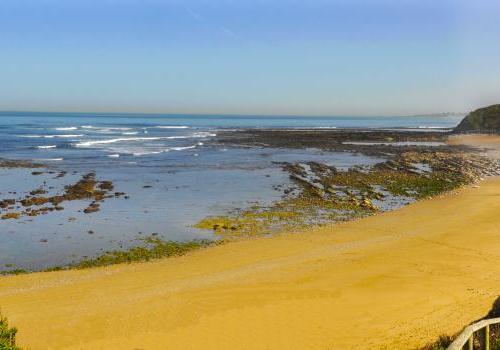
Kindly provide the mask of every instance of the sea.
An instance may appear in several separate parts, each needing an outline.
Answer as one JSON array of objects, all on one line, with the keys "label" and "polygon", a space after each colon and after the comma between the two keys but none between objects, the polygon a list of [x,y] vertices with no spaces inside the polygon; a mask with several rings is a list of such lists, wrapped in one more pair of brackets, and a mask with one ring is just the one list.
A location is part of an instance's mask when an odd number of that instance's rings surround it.
[{"label": "sea", "polygon": [[[266,205],[281,198],[282,193],[276,190],[277,186],[288,183],[289,177],[276,162],[294,162],[317,161],[343,168],[359,165],[371,165],[383,160],[378,158],[342,152],[327,152],[316,149],[249,148],[217,143],[217,135],[225,131],[253,128],[310,129],[398,129],[443,132],[456,126],[464,115],[396,117],[349,117],[190,115],[0,112],[0,158],[44,163],[49,171],[37,176],[32,175],[33,169],[0,168],[0,200],[8,198],[22,198],[32,190],[42,187],[52,194],[56,194],[88,172],[95,172],[98,179],[113,181],[116,191],[125,192],[129,199],[119,198],[108,199],[102,204],[99,212],[88,214],[81,212],[89,204],[84,201],[64,202],[64,210],[34,217],[23,217],[13,220],[0,220],[0,270],[21,269],[36,270],[73,263],[85,258],[91,258],[110,250],[125,249],[140,243],[140,238],[154,235],[166,240],[219,239],[215,233],[194,228],[195,223],[208,216],[220,215],[256,204]],[[68,174],[63,177],[54,176],[55,171],[64,171]]]}]

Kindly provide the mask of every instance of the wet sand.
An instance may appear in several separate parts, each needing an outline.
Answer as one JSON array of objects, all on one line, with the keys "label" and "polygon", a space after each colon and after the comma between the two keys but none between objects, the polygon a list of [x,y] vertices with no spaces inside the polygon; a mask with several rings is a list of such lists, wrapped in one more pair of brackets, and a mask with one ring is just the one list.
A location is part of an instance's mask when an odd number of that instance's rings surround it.
[{"label": "wet sand", "polygon": [[477,188],[472,187],[438,198],[422,201],[399,210],[360,220],[311,230],[304,234],[288,234],[266,238],[246,240],[195,252],[186,256],[153,262],[87,270],[40,273],[0,278],[0,298],[3,312],[19,330],[19,344],[30,349],[355,349],[410,349],[433,340],[442,333],[452,333],[486,313],[500,290],[500,199],[500,179],[488,179]]},{"label": "wet sand", "polygon": [[458,135],[450,136],[448,140],[448,144],[453,145],[463,145],[483,149],[488,156],[498,159],[500,159],[500,136],[496,135],[483,135],[480,134],[476,135]]}]

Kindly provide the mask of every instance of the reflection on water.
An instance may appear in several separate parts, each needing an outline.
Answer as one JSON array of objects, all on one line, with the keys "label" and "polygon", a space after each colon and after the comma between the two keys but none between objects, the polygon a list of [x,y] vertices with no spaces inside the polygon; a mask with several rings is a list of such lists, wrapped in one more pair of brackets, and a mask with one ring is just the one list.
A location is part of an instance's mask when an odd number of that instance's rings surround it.
[{"label": "reflection on water", "polygon": [[306,118],[290,117],[274,118],[252,117],[93,115],[75,114],[12,114],[0,113],[0,158],[35,160],[42,162],[55,171],[67,171],[66,176],[57,178],[54,174],[31,175],[32,169],[0,169],[0,199],[12,198],[19,199],[31,191],[43,185],[50,195],[61,193],[66,185],[73,183],[88,171],[95,171],[99,180],[109,180],[114,183],[115,191],[125,192],[130,198],[110,198],[102,203],[100,211],[90,214],[82,213],[89,201],[64,202],[64,210],[51,212],[40,216],[0,221],[0,270],[12,264],[19,268],[35,269],[64,264],[111,249],[125,248],[135,243],[137,237],[156,233],[164,239],[182,240],[214,238],[211,234],[194,229],[192,225],[208,215],[223,214],[234,208],[245,208],[256,202],[265,205],[280,198],[282,193],[273,189],[277,185],[289,183],[288,175],[274,162],[297,162],[318,161],[341,168],[364,164],[372,164],[382,160],[348,153],[333,153],[316,150],[241,148],[223,148],[214,142],[219,129],[248,127],[313,128],[360,127],[387,128],[447,128],[455,126],[461,117],[439,118],[422,117],[416,118]]}]

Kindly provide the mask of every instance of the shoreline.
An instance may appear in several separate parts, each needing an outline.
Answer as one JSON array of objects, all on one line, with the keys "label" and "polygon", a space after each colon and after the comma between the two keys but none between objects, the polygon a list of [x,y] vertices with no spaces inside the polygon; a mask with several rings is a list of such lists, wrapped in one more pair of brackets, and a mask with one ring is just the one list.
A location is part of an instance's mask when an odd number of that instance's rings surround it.
[{"label": "shoreline", "polygon": [[494,260],[500,255],[497,214],[500,207],[500,178],[490,178],[480,183],[479,188],[471,186],[429,200],[425,199],[397,210],[358,220],[304,231],[300,234],[282,234],[271,237],[242,240],[193,252],[185,256],[149,262],[92,269],[32,274],[0,278],[2,309],[13,325],[19,328],[19,345],[33,349],[83,349],[164,348],[245,349],[244,344],[254,344],[255,349],[297,349],[314,348],[371,349],[416,348],[436,339],[442,333],[453,334],[471,321],[485,315],[498,293],[500,282]]},{"label": "shoreline", "polygon": [[253,344],[255,349],[303,349],[310,348],[373,349],[416,348],[436,339],[441,333],[453,334],[470,322],[485,314],[498,294],[500,269],[495,262],[500,254],[500,238],[497,214],[499,209],[500,181],[498,177],[431,199],[425,199],[397,210],[354,221],[305,230],[300,234],[286,233],[266,238],[246,239],[193,252],[185,256],[149,262],[84,270],[76,270],[5,277],[0,278],[2,309],[13,325],[19,328],[19,344],[30,349],[81,349],[162,348],[245,349],[245,344]]},{"label": "shoreline", "polygon": [[[270,162],[283,173],[283,180],[271,190],[278,192],[278,198],[269,204],[253,203],[250,207],[236,208],[228,207],[225,213],[205,216],[190,226],[212,237],[215,244],[220,239],[238,239],[244,236],[255,236],[273,234],[285,231],[299,231],[312,225],[317,226],[353,220],[396,209],[420,199],[437,195],[477,181],[487,175],[500,174],[500,165],[477,156],[476,151],[456,145],[446,146],[447,135],[433,132],[386,130],[352,130],[348,129],[299,131],[287,129],[261,129],[257,130],[241,129],[222,136],[218,142],[225,143],[229,137],[236,147],[241,147],[249,140],[244,135],[249,133],[257,137],[272,138],[275,143],[271,146],[262,146],[257,142],[249,147],[277,149],[305,148],[324,143],[322,160],[299,159],[292,162]],[[108,265],[113,263],[143,261],[175,255],[186,250],[187,246],[202,246],[207,245],[199,239],[180,241],[165,239],[158,233],[146,234],[141,233],[126,247],[111,249],[78,259],[73,259],[69,264],[48,265],[42,269],[19,268],[12,264],[6,264],[7,270],[0,271],[3,275]],[[108,198],[123,196],[129,198],[126,192],[106,193],[100,189],[113,190],[113,181],[96,182],[96,172],[92,171],[67,188],[75,188],[75,196],[66,193],[49,195],[43,187],[34,189],[23,198],[0,201],[0,207],[10,209],[1,219],[13,219],[22,215],[36,216],[65,209],[57,203],[65,200],[84,199],[88,196],[95,198],[82,213],[89,214],[98,211],[101,202]],[[354,156],[362,157],[368,147],[372,153],[383,155],[374,162],[368,158],[348,167],[337,167],[328,161],[328,152],[338,153],[343,150]],[[68,173],[77,174],[69,168],[60,172],[53,170],[46,174],[58,174],[55,179],[63,177]],[[294,136],[301,135],[299,140],[289,141]],[[92,236],[95,230],[91,229],[86,232]],[[17,166],[27,166],[26,162],[20,162]],[[45,174],[42,170],[31,175]],[[53,202],[54,207],[42,205]],[[42,244],[47,242],[46,238],[39,240]],[[353,139],[360,142],[344,142]]]}]

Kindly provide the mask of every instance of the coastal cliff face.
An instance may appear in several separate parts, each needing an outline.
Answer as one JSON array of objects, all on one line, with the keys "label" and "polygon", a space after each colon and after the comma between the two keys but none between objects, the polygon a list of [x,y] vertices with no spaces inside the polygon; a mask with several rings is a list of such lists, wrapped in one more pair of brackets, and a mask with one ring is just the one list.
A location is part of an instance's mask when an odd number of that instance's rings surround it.
[{"label": "coastal cliff face", "polygon": [[455,132],[462,133],[466,132],[475,133],[500,133],[500,104],[496,104],[488,107],[478,109],[468,114],[455,129]]}]

